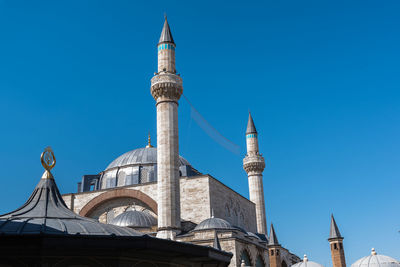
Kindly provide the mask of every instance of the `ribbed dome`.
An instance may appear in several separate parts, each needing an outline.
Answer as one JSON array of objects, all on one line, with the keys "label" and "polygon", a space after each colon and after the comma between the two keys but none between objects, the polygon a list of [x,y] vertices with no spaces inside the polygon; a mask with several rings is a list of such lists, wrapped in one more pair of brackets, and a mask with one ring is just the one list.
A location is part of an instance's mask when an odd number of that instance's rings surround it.
[{"label": "ribbed dome", "polygon": [[303,261],[297,263],[291,266],[292,267],[324,267],[324,266],[318,263],[311,261],[310,262],[305,254],[303,260]]},{"label": "ribbed dome", "polygon": [[233,227],[230,223],[223,219],[219,218],[211,217],[199,223],[194,229],[194,231],[198,230],[217,229],[232,229],[237,230],[237,228]]},{"label": "ribbed dome", "polygon": [[372,249],[371,255],[361,258],[351,265],[351,267],[400,267],[400,262],[388,256],[376,254],[375,249]]},{"label": "ribbed dome", "polygon": [[129,211],[124,212],[116,217],[112,220],[111,224],[119,226],[122,226],[134,228],[149,228],[153,226],[157,225],[157,220],[150,214],[146,212],[133,210],[129,210]]},{"label": "ribbed dome", "polygon": [[[157,162],[157,148],[153,147],[143,147],[145,148],[141,148],[129,151],[120,156],[110,163],[106,169],[107,170],[118,167],[121,167],[131,165],[154,164],[158,163]],[[180,160],[180,166],[190,165],[190,164],[187,160],[180,156],[179,158]]]}]

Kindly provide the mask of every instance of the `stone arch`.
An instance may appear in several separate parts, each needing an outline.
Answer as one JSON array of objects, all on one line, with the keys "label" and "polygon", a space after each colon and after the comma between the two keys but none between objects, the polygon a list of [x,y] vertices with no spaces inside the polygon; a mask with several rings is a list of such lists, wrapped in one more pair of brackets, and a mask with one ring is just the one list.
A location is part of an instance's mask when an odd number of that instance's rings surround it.
[{"label": "stone arch", "polygon": [[264,267],[268,266],[266,262],[264,256],[263,258],[262,253],[257,253],[257,255],[255,261],[255,267]]},{"label": "stone arch", "polygon": [[89,201],[84,207],[80,210],[79,215],[88,217],[87,216],[99,206],[107,201],[114,199],[121,198],[132,198],[137,199],[148,205],[153,212],[157,215],[157,205],[156,201],[146,194],[138,190],[132,189],[128,189],[118,188],[103,193]]},{"label": "stone arch", "polygon": [[285,260],[282,260],[281,266],[284,267],[288,267],[288,265]]},{"label": "stone arch", "polygon": [[245,266],[253,266],[253,262],[252,260],[250,251],[246,247],[244,248],[243,249],[240,254],[239,265],[239,267],[243,259],[245,262]]}]

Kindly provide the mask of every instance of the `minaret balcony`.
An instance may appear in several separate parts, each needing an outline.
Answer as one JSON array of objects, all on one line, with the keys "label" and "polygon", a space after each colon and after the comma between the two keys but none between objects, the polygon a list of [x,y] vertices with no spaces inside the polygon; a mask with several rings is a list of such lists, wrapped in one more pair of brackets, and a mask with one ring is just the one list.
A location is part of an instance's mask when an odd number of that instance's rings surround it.
[{"label": "minaret balcony", "polygon": [[157,102],[170,100],[174,101],[178,101],[183,92],[182,79],[180,76],[174,74],[168,73],[162,73],[155,76],[151,79],[151,93],[153,97]]},{"label": "minaret balcony", "polygon": [[243,160],[243,167],[245,170],[249,175],[255,173],[262,173],[265,167],[265,162],[264,158],[260,155],[247,155]]}]

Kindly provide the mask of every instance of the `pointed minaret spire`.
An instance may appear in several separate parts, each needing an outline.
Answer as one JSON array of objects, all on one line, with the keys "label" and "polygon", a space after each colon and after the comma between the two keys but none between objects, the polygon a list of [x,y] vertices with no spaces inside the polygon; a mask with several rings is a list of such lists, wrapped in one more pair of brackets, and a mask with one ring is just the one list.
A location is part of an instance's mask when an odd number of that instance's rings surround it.
[{"label": "pointed minaret spire", "polygon": [[330,234],[329,239],[339,238],[343,238],[342,237],[339,230],[333,215],[332,213],[331,217]]},{"label": "pointed minaret spire", "polygon": [[221,250],[221,248],[219,240],[217,233],[217,231],[214,231],[214,237],[213,248],[220,250]]},{"label": "pointed minaret spire", "polygon": [[274,228],[272,223],[271,222],[270,232],[268,245],[280,245],[277,238]]},{"label": "pointed minaret spire", "polygon": [[250,111],[249,114],[248,122],[247,126],[246,135],[249,134],[257,134],[257,131],[252,117]]},{"label": "pointed minaret spire", "polygon": [[334,218],[333,213],[331,216],[330,233],[330,235],[328,240],[330,244],[333,267],[346,267],[345,254],[344,255],[343,239],[344,239],[341,235],[338,227]]},{"label": "pointed minaret spire", "polygon": [[159,41],[159,44],[164,43],[170,43],[175,44],[173,39],[171,31],[167,20],[167,16],[165,14],[165,20],[164,24]]}]

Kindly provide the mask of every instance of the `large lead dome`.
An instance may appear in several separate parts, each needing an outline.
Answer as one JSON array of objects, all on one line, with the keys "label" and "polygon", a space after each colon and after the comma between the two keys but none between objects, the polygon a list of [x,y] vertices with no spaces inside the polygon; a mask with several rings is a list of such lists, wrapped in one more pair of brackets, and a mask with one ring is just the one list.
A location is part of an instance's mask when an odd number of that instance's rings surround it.
[{"label": "large lead dome", "polygon": [[[129,151],[123,154],[117,158],[109,164],[105,171],[115,168],[128,166],[135,165],[152,165],[157,164],[157,148],[153,147],[146,147],[144,148],[140,148]],[[185,166],[190,165],[187,160],[180,156],[179,158],[180,166]]]},{"label": "large lead dome", "polygon": [[[109,164],[105,170],[95,175],[84,175],[81,182],[78,183],[78,192],[84,192],[131,185],[140,184],[157,181],[157,148],[150,145],[150,144],[145,147],[132,150],[125,153],[118,157]],[[180,156],[179,159],[179,172],[180,176],[185,177],[195,176],[202,174],[193,168],[187,160]]]}]

